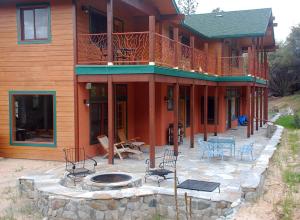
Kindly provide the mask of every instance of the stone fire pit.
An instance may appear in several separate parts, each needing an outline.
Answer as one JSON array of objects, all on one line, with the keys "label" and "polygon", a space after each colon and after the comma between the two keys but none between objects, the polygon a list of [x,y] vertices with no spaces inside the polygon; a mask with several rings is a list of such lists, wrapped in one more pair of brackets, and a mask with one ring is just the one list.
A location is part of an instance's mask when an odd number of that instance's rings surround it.
[{"label": "stone fire pit", "polygon": [[82,188],[86,190],[94,191],[109,190],[116,190],[135,187],[138,187],[142,186],[142,179],[132,174],[120,172],[113,172],[109,173],[98,173],[91,175],[88,176],[84,178]]}]

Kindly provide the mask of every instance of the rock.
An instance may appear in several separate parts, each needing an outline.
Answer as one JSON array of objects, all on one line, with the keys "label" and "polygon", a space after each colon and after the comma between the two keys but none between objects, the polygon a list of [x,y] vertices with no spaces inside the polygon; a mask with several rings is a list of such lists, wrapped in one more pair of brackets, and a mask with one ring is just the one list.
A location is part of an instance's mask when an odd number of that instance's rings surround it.
[{"label": "rock", "polygon": [[104,220],[104,212],[99,211],[95,211],[95,220]]},{"label": "rock", "polygon": [[62,215],[62,217],[68,219],[73,219],[71,220],[76,219],[77,219],[77,217],[76,212],[68,211],[64,211]]},{"label": "rock", "polygon": [[52,203],[51,208],[54,210],[56,210],[65,206],[66,204],[66,200],[62,199],[56,199],[52,200]]},{"label": "rock", "polygon": [[91,202],[89,205],[91,208],[99,211],[106,211],[108,209],[106,204],[103,202]]},{"label": "rock", "polygon": [[113,210],[117,209],[118,205],[118,202],[115,200],[109,200],[108,204],[107,205],[108,209]]},{"label": "rock", "polygon": [[110,220],[118,220],[118,211],[116,210],[108,210],[110,211],[105,211],[105,219]]}]

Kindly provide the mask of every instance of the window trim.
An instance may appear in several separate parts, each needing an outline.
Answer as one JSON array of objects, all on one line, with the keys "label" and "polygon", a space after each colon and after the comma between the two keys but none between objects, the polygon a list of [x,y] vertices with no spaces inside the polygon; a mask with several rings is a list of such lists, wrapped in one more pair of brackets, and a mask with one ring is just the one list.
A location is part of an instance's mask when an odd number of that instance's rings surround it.
[{"label": "window trim", "polygon": [[[52,39],[51,28],[51,10],[50,3],[48,2],[41,2],[39,3],[26,3],[16,4],[17,20],[17,36],[18,44],[47,44],[51,43]],[[21,21],[22,23],[21,14],[21,9],[27,9],[25,8],[32,9],[35,7],[46,7],[48,10],[48,38],[46,39],[26,40],[22,40],[22,26]]]},{"label": "window trim", "polygon": [[[56,98],[56,91],[9,91],[9,120],[10,140],[10,145],[13,146],[21,146],[40,147],[53,147],[53,148],[57,146],[57,125]],[[13,102],[13,95],[52,95],[53,97],[53,143],[46,143],[20,142],[15,142],[13,139],[13,107],[14,109]]]}]

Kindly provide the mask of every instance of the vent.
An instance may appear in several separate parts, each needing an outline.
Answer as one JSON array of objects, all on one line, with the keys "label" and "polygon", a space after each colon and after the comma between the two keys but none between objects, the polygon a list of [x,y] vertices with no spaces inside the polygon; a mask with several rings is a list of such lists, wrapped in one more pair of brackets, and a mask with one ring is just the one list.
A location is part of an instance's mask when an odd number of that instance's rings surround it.
[{"label": "vent", "polygon": [[223,15],[221,14],[216,14],[216,17],[223,17]]}]

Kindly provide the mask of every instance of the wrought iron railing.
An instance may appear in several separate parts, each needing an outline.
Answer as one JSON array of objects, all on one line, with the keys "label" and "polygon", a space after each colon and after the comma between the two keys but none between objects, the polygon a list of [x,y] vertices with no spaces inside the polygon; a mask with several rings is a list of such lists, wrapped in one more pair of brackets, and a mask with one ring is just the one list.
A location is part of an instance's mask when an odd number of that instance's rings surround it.
[{"label": "wrought iron railing", "polygon": [[205,52],[201,50],[197,49],[194,49],[194,70],[198,72],[207,72],[207,56]]},{"label": "wrought iron railing", "polygon": [[119,64],[144,64],[149,62],[149,32],[128,32],[126,33],[113,33],[113,48],[114,52],[113,55],[113,59],[114,63]]},{"label": "wrought iron railing", "polygon": [[248,62],[248,58],[243,56],[235,56],[231,57],[222,57],[221,59],[222,71],[222,75],[234,76],[239,75],[239,76],[244,75],[248,75],[249,73]]},{"label": "wrought iron railing", "polygon": [[155,53],[154,51],[155,57],[155,63],[162,66],[173,67],[175,66],[175,52],[176,42],[173,40],[165,36],[156,33],[155,36]]},{"label": "wrought iron railing", "polygon": [[191,70],[191,59],[192,61],[191,47],[188,46],[179,42],[178,43],[178,55],[179,53],[178,68],[180,69],[187,70]]}]

